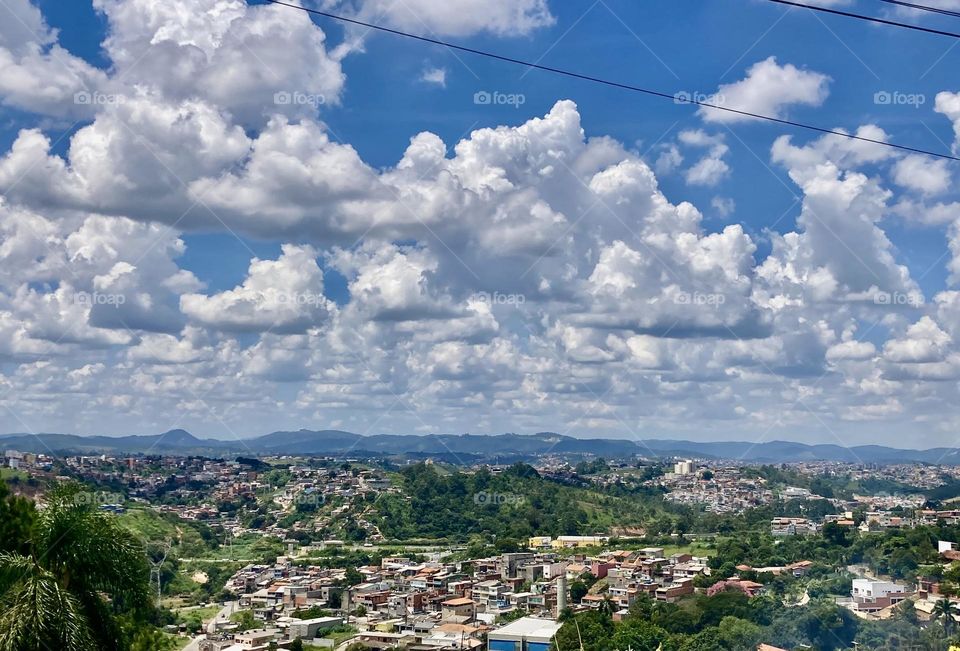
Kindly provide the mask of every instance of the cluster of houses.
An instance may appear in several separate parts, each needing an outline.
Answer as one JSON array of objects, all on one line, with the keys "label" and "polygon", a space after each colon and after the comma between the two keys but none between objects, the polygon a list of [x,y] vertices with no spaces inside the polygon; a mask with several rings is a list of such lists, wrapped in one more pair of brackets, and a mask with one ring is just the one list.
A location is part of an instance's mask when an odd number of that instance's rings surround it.
[{"label": "cluster of houses", "polygon": [[701,505],[707,511],[721,513],[733,513],[772,502],[775,495],[762,478],[744,476],[740,467],[714,467],[699,469],[689,461],[681,461],[676,464],[672,473],[668,473],[660,478],[648,481],[647,484],[660,486],[668,490],[664,499],[681,504]]},{"label": "cluster of houses", "polygon": [[[326,530],[333,520],[350,508],[349,504],[356,499],[400,490],[391,486],[385,473],[377,469],[348,467],[333,463],[320,467],[305,465],[280,465],[285,474],[283,486],[277,486],[274,478],[266,477],[264,470],[235,460],[149,455],[130,456],[85,455],[64,457],[59,460],[76,478],[96,482],[125,485],[128,500],[148,505],[156,511],[170,513],[187,520],[199,520],[220,525],[234,537],[255,531],[282,539],[287,538],[292,530],[304,530],[311,534]],[[217,507],[224,502],[262,502],[265,496],[275,514],[290,512],[303,506],[317,511],[317,516],[285,528],[275,522],[251,528],[243,527],[233,511],[225,512]],[[364,529],[366,540],[376,542],[382,538],[375,524],[358,514],[353,523]],[[34,460],[42,460],[43,455],[29,455],[7,451],[8,463],[20,468]],[[329,509],[318,508],[336,499],[342,505]]]},{"label": "cluster of houses", "polygon": [[826,523],[834,523],[839,526],[851,529],[855,528],[862,534],[874,533],[893,528],[911,527],[916,526],[921,519],[886,511],[866,511],[858,525],[853,511],[846,511],[839,514],[829,514],[823,517],[822,523],[815,522],[807,518],[793,517],[778,517],[771,520],[771,534],[778,537],[797,535],[808,535],[818,533]]},{"label": "cluster of houses", "polygon": [[820,526],[816,523],[807,518],[791,517],[776,517],[771,520],[771,524],[770,531],[772,535],[778,537],[800,535],[808,535],[815,534],[820,530]]},{"label": "cluster of houses", "polygon": [[[393,631],[374,628],[356,633],[349,641],[370,649],[382,650],[402,648],[408,651],[441,651],[445,649],[459,649],[470,650],[486,648],[492,651],[549,651],[561,624],[554,619],[533,617],[523,617],[497,628],[452,624],[440,624],[427,630],[408,627]],[[210,637],[199,642],[199,651],[263,651],[286,648],[296,639],[310,640],[321,648],[333,648],[332,639],[316,637],[343,624],[343,620],[336,616],[304,620],[285,618],[274,627],[242,632],[227,638]],[[476,634],[482,631],[486,636],[486,645]]]},{"label": "cluster of houses", "polygon": [[1,466],[5,466],[12,469],[49,469],[52,463],[52,458],[44,454],[37,454],[29,452],[22,452],[12,449],[4,450]]},{"label": "cluster of houses", "polygon": [[[297,611],[315,607],[346,618],[358,629],[356,640],[371,648],[377,648],[470,649],[501,637],[503,644],[523,638],[536,650],[538,644],[547,644],[558,626],[554,620],[567,606],[578,609],[597,608],[610,599],[619,619],[642,593],[661,601],[674,601],[694,592],[694,577],[710,573],[706,559],[686,554],[665,555],[664,547],[650,547],[633,551],[608,551],[592,556],[577,553],[562,555],[552,550],[598,543],[591,537],[564,537],[534,541],[551,551],[518,552],[460,562],[420,561],[405,557],[386,557],[377,565],[356,568],[362,580],[347,587],[347,571],[305,564],[305,559],[285,555],[270,565],[249,565],[234,573],[225,588],[236,595],[239,608],[251,610],[264,631],[273,631],[273,640],[290,638],[290,616]],[[602,594],[585,593],[577,604],[570,603],[571,586],[577,581],[586,585],[605,578],[606,591]],[[223,641],[234,640],[229,634],[235,625],[227,619],[213,624]],[[343,622],[321,617],[312,635]],[[506,626],[501,623],[523,617]]]},{"label": "cluster of houses", "polygon": [[[960,600],[950,592],[941,592],[941,585],[936,579],[920,575],[915,588],[892,581],[873,578],[859,578],[852,581],[851,597],[840,602],[861,616],[883,616],[883,613],[907,600],[912,601],[914,610],[923,619],[933,619],[937,602],[945,598],[949,599],[956,610],[960,605]],[[960,547],[957,543],[943,540],[937,542],[941,565],[946,566],[960,560]],[[960,617],[953,613],[954,622],[960,622]]]},{"label": "cluster of houses", "polygon": [[[453,562],[395,557],[383,558],[380,564],[355,568],[363,579],[347,587],[347,570],[307,565],[308,559],[287,556],[270,565],[247,565],[227,582],[227,590],[235,593],[239,608],[251,610],[261,629],[231,636],[230,619],[212,623],[215,630],[201,651],[265,651],[271,642],[283,648],[285,642],[300,636],[305,642],[328,647],[334,644],[329,632],[349,623],[349,640],[380,651],[400,647],[417,651],[464,651],[486,647],[491,651],[547,651],[560,625],[556,619],[568,607],[579,610],[612,606],[614,621],[625,617],[630,606],[644,594],[657,601],[672,602],[695,592],[695,578],[710,575],[707,559],[682,553],[667,555],[663,547],[608,551],[593,555],[554,551],[555,547],[574,545],[572,540],[536,539],[542,551],[507,553],[492,557]],[[814,564],[809,560],[779,567],[736,567],[740,575],[708,583],[707,595],[736,589],[751,597],[763,593],[764,585],[743,577],[765,574],[804,576]],[[902,596],[891,587],[882,594],[883,585],[856,583],[855,601],[864,612],[899,600]],[[292,616],[308,608],[324,611],[322,616],[300,621]],[[602,579],[603,590],[583,592],[584,587]],[[572,586],[582,582],[578,603],[572,603]]]}]

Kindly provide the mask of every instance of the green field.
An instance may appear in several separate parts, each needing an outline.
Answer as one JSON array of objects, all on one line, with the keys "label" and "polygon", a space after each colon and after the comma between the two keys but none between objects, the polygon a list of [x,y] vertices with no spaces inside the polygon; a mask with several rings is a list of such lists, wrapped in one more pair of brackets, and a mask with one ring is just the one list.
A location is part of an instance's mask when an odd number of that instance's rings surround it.
[{"label": "green field", "polygon": [[21,481],[25,481],[30,476],[25,472],[17,469],[2,467],[0,470],[0,479],[5,480],[13,479],[15,478]]}]

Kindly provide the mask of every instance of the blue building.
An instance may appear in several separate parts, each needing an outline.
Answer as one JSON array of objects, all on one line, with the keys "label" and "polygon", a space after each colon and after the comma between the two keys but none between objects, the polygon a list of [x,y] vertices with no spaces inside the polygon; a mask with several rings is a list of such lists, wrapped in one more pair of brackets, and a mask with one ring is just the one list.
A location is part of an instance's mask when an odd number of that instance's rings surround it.
[{"label": "blue building", "polygon": [[549,651],[553,638],[562,625],[554,620],[534,617],[524,617],[493,631],[488,634],[488,651]]}]

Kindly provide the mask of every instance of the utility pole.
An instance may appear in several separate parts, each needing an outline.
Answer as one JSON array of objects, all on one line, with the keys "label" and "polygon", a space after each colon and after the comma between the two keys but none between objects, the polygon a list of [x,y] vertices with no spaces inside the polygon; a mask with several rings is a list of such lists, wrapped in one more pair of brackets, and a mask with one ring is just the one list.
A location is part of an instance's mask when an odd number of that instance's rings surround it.
[{"label": "utility pole", "polygon": [[161,569],[167,558],[172,545],[172,541],[166,541],[161,545],[162,555],[159,561],[154,561],[151,556],[149,561],[151,566],[149,583],[152,584],[154,575],[156,576],[157,588],[157,600],[159,604],[161,597]]}]

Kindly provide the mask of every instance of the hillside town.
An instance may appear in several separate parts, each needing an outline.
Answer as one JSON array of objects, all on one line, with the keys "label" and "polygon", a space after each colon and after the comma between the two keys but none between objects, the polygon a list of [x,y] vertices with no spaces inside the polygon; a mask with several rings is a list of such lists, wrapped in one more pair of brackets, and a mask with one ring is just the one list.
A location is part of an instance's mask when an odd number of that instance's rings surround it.
[{"label": "hillside town", "polygon": [[[179,605],[185,619],[167,626],[168,635],[184,636],[200,651],[256,651],[290,647],[296,640],[322,648],[412,649],[424,651],[500,648],[519,640],[549,646],[564,620],[575,613],[608,612],[614,622],[626,618],[639,603],[674,604],[696,596],[735,592],[753,600],[788,587],[785,604],[805,605],[818,578],[841,572],[849,586],[831,599],[859,619],[882,621],[907,601],[920,620],[934,621],[941,600],[960,605],[951,588],[930,572],[907,581],[886,576],[867,565],[829,566],[816,556],[757,566],[735,557],[722,566],[715,559],[719,534],[673,535],[669,545],[644,543],[642,526],[631,541],[613,530],[574,535],[534,535],[517,542],[515,551],[472,556],[467,546],[439,541],[404,545],[385,536],[375,505],[387,497],[409,499],[393,470],[377,461],[322,458],[217,459],[158,455],[84,455],[59,457],[6,450],[2,459],[13,490],[28,492],[46,482],[80,481],[100,488],[85,495],[97,509],[121,519],[144,514],[208,528],[228,554],[236,541],[268,541],[277,554],[256,562],[239,563],[223,580],[215,602]],[[775,506],[799,515],[777,515],[767,521],[766,533],[775,541],[880,535],[884,532],[960,524],[960,509],[931,508],[922,491],[942,486],[957,473],[948,466],[921,473],[906,466],[887,467],[870,475],[905,485],[923,476],[925,481],[904,493],[817,495],[818,485],[792,486],[745,464],[683,459],[666,464],[651,478],[643,460],[636,466],[597,461],[576,467],[553,459],[540,465],[543,481],[610,488],[628,483],[661,489],[666,503],[724,517]],[[860,468],[831,464],[790,464],[777,471],[789,479],[842,477],[845,483],[859,477]],[[936,551],[944,572],[960,561],[958,543],[940,540]],[[487,493],[471,501],[497,508],[523,503],[523,496]],[[506,468],[485,464],[465,471],[496,476]],[[193,579],[206,582],[208,571],[198,571]],[[206,613],[198,621],[190,612]],[[350,564],[349,558],[370,559]]]},{"label": "hillside town", "polygon": [[[278,557],[275,564],[247,565],[230,578],[226,587],[235,597],[226,614],[245,609],[252,611],[257,629],[239,632],[235,619],[223,616],[212,620],[200,648],[214,651],[267,648],[271,641],[281,645],[298,637],[323,648],[348,634],[341,644],[358,643],[370,649],[411,648],[435,651],[483,648],[497,649],[495,643],[534,629],[547,645],[559,627],[558,619],[565,610],[580,611],[610,608],[614,622],[626,616],[639,598],[671,603],[702,590],[706,595],[732,590],[754,598],[767,590],[764,582],[745,577],[806,576],[816,563],[808,560],[771,567],[737,566],[737,575],[713,580],[707,558],[684,553],[667,554],[663,547],[603,551],[592,555],[575,551],[607,544],[595,537],[536,538],[529,541],[529,548],[574,550],[564,556],[552,551],[522,552],[454,562],[439,560],[416,562],[406,557],[384,557],[379,565],[357,567],[362,581],[343,590],[346,571],[296,561],[301,550],[291,546],[291,556]],[[911,600],[920,616],[930,619],[942,594],[937,583],[909,585],[875,578],[855,578],[849,596],[836,601],[862,618],[883,618],[905,600]],[[956,543],[940,542],[945,564],[960,558]],[[586,580],[593,586],[581,594],[570,588]],[[297,614],[313,610],[327,613],[301,620]]]}]

